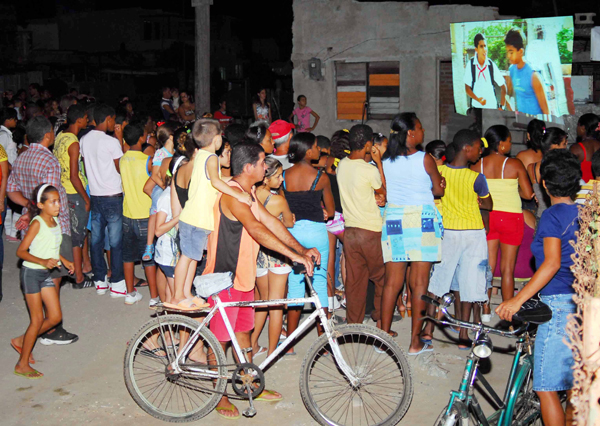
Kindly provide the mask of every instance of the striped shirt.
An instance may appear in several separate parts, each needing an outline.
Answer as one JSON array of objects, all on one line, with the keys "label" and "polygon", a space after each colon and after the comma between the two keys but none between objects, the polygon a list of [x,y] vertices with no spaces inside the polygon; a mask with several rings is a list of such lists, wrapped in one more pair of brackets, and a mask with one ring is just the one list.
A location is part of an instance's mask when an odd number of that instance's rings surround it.
[{"label": "striped shirt", "polygon": [[58,190],[60,199],[60,209],[58,219],[63,234],[71,235],[71,229],[69,216],[68,203],[66,192],[61,183],[61,170],[59,161],[52,153],[49,149],[39,143],[32,143],[27,151],[18,156],[13,166],[12,171],[8,177],[7,192],[21,192],[24,197],[31,200],[32,198],[34,189],[39,185],[45,183],[52,185]]},{"label": "striped shirt", "polygon": [[444,213],[443,220],[444,229],[455,230],[476,230],[483,229],[484,227],[479,207],[478,198],[485,198],[489,196],[489,191],[486,179],[483,174],[473,171],[466,167],[454,167],[450,165],[443,165],[438,168],[441,174],[446,180],[445,195],[441,198]]}]

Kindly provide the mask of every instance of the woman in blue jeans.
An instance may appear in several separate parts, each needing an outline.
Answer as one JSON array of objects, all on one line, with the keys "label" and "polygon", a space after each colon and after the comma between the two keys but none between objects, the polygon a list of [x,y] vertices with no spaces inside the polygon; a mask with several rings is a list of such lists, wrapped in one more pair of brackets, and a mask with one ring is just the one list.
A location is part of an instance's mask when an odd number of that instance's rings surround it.
[{"label": "woman in blue jeans", "polygon": [[[323,308],[328,308],[327,281],[327,269],[329,250],[329,242],[325,223],[328,218],[333,218],[335,211],[335,206],[329,179],[322,169],[316,169],[312,166],[311,161],[320,159],[320,152],[315,135],[311,133],[299,133],[291,138],[288,153],[288,160],[295,165],[284,172],[283,190],[291,211],[295,216],[295,226],[289,230],[301,245],[307,248],[316,248],[321,254],[321,267],[314,270],[313,285],[319,296],[320,301]],[[292,273],[289,275],[288,292],[288,298],[294,298],[305,297],[305,284],[304,275]],[[287,333],[288,337],[297,328],[301,314],[302,306],[288,304],[288,318]],[[295,354],[292,346],[287,354]]]},{"label": "woman in blue jeans", "polygon": [[502,303],[495,311],[503,320],[511,320],[513,315],[519,310],[524,302],[539,293],[541,301],[547,304],[552,310],[552,320],[538,327],[534,348],[533,388],[540,400],[543,423],[547,426],[560,425],[571,424],[573,411],[572,406],[568,401],[566,414],[563,410],[558,392],[566,390],[569,401],[573,382],[573,373],[572,369],[574,362],[571,350],[564,342],[566,335],[567,316],[576,311],[576,305],[573,299],[574,291],[573,286],[574,276],[570,269],[573,264],[571,257],[575,250],[570,242],[577,239],[575,234],[579,229],[578,208],[574,201],[577,193],[580,189],[581,171],[579,162],[575,156],[565,149],[558,149],[548,152],[542,162],[540,170],[543,185],[551,199],[551,206],[545,210],[541,217],[531,249],[536,261],[537,270],[527,285],[513,298]]}]

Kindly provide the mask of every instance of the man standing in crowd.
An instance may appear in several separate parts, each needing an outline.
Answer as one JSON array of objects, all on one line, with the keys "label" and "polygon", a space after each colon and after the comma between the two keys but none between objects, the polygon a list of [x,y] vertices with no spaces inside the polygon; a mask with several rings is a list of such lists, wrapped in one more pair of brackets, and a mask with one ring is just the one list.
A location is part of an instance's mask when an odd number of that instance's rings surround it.
[{"label": "man standing in crowd", "polygon": [[169,121],[171,116],[172,115],[176,114],[176,110],[175,110],[172,97],[171,88],[169,87],[162,87],[162,97],[160,107],[163,117],[165,121]]},{"label": "man standing in crowd", "polygon": [[[497,66],[487,55],[487,45],[486,40],[482,34],[477,34],[474,38],[474,43],[476,54],[466,64],[463,81],[465,85],[465,89],[470,101],[469,103],[470,107],[478,108],[495,109],[497,108],[504,109],[506,105],[505,100],[507,89],[505,80]],[[498,85],[501,89],[501,97],[499,104],[497,100],[494,84]]]},{"label": "man standing in crowd", "polygon": [[283,120],[276,120],[269,126],[269,130],[271,133],[273,142],[275,146],[275,153],[270,155],[274,158],[279,160],[282,165],[284,171],[290,168],[293,164],[289,162],[288,155],[289,143],[293,135],[293,129],[295,129],[295,125]]},{"label": "man standing in crowd", "polygon": [[[220,297],[229,302],[238,301],[253,301],[256,276],[256,263],[260,245],[282,254],[295,262],[304,264],[308,273],[312,275],[313,261],[320,262],[320,253],[315,249],[305,249],[292,236],[280,220],[271,215],[256,198],[254,184],[263,180],[265,172],[265,154],[260,144],[240,143],[232,150],[231,165],[233,177],[228,183],[235,191],[251,193],[253,200],[252,206],[239,202],[236,198],[220,193],[214,206],[214,231],[209,235],[207,264],[204,274],[223,272],[232,272],[235,278],[233,288],[220,292]],[[251,347],[250,333],[254,327],[254,307],[233,307],[225,308],[238,342],[243,349]],[[221,315],[217,314],[211,321],[210,328],[225,349],[230,339]],[[228,418],[239,418],[240,414],[236,407],[224,395],[215,410],[220,416]],[[263,400],[278,401],[283,398],[278,392],[264,390],[260,396]],[[248,352],[248,359],[252,363],[252,353]],[[209,302],[214,305],[212,297]]]},{"label": "man standing in crowd", "polygon": [[[54,144],[55,138],[53,127],[49,120],[44,117],[39,116],[31,119],[27,125],[27,137],[30,145],[28,149],[18,157],[14,164],[8,180],[7,189],[8,196],[13,202],[27,208],[35,188],[39,185],[46,183],[51,185],[58,189],[61,204],[58,219],[62,234],[62,242],[60,248],[60,255],[72,262],[73,257],[67,195],[61,183],[61,171],[59,161],[48,148]],[[41,336],[40,343],[45,345],[73,343],[78,340],[78,336],[68,332],[59,324],[57,327]],[[62,277],[68,275],[68,270],[62,266],[53,270],[51,274],[58,293],[59,293]],[[27,228],[31,219],[30,215],[25,210],[17,224],[18,228],[23,230]]]},{"label": "man standing in crowd", "polygon": [[[99,295],[105,294],[110,287],[111,297],[126,297],[127,293],[123,268],[122,228],[123,210],[123,201],[122,184],[119,166],[119,160],[123,155],[121,145],[117,139],[106,133],[114,131],[116,114],[114,109],[107,105],[101,104],[95,106],[94,111],[96,127],[81,139],[81,150],[85,165],[90,191],[92,223],[92,233],[91,256],[94,284]],[[107,269],[104,257],[105,228],[108,228],[108,233],[110,248],[110,264],[112,272],[109,285],[107,277]]]},{"label": "man standing in crowd", "polygon": [[[349,138],[351,154],[339,162],[337,178],[345,220],[344,241],[343,246],[347,269],[345,282],[348,323],[362,323],[365,313],[368,283],[370,279],[375,285],[374,310],[371,315],[373,320],[379,323],[381,302],[385,277],[381,240],[382,218],[375,199],[375,193],[385,196],[386,192],[382,182],[382,172],[381,155],[379,149],[373,146],[373,131],[369,125],[354,125],[350,131]],[[371,157],[377,166],[370,164]]]}]

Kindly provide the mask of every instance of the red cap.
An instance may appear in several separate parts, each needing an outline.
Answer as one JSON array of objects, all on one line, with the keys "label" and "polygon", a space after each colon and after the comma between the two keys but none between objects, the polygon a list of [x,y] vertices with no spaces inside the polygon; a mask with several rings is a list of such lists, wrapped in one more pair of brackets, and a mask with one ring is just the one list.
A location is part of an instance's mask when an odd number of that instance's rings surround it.
[{"label": "red cap", "polygon": [[283,137],[289,134],[293,128],[295,130],[295,125],[286,121],[282,120],[276,120],[269,126],[269,130],[273,138],[276,139]]}]

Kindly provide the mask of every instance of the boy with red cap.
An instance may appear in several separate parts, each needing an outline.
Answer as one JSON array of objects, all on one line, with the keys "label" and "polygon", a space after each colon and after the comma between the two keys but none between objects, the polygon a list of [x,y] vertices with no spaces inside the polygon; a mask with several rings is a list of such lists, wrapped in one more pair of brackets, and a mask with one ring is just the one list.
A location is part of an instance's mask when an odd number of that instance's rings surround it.
[{"label": "boy with red cap", "polygon": [[270,155],[281,162],[284,171],[288,169],[292,166],[288,159],[289,142],[293,135],[293,129],[295,129],[295,125],[283,120],[276,120],[269,126],[269,130],[271,133],[273,142],[275,146],[274,154]]}]

